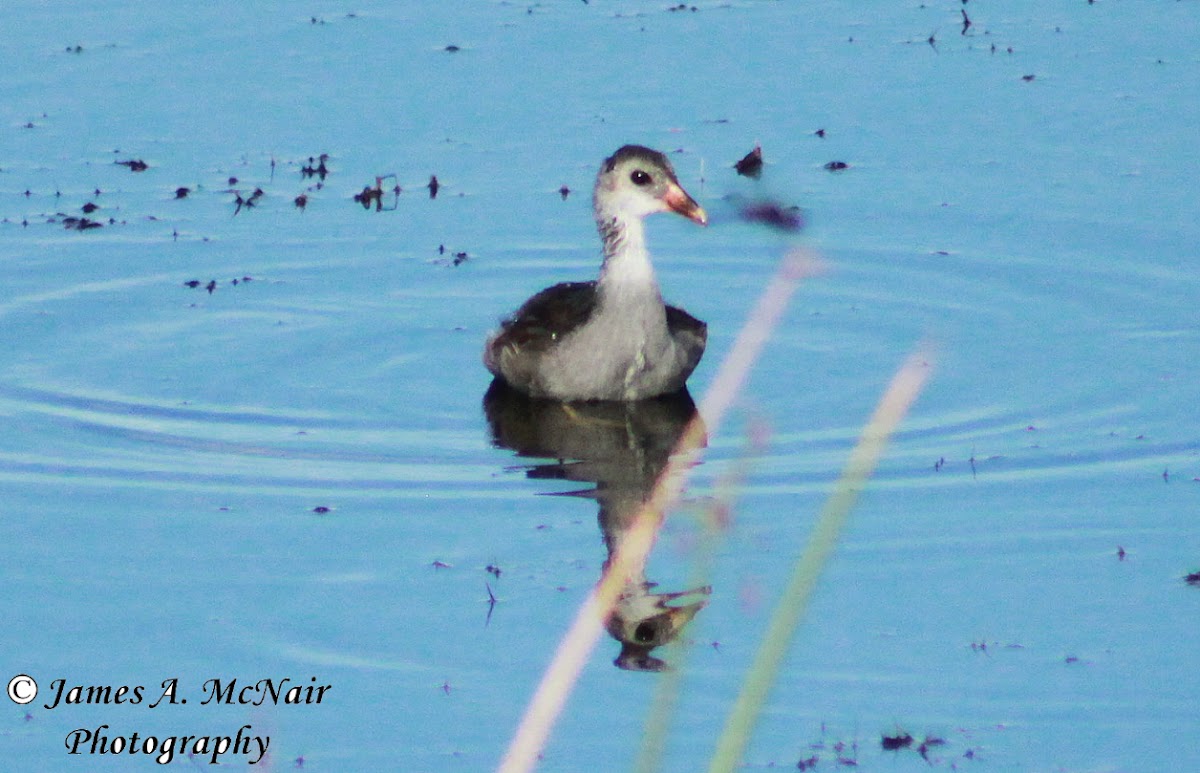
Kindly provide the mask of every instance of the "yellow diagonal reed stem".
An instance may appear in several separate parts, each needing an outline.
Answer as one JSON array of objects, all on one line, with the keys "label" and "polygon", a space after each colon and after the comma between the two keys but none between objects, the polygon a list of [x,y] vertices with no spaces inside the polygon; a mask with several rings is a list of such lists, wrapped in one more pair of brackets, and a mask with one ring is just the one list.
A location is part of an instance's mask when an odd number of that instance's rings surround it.
[{"label": "yellow diagonal reed stem", "polygon": [[778,603],[761,646],[723,731],[709,769],[710,773],[730,773],[739,764],[755,723],[806,608],[820,573],[835,545],[842,528],[862,489],[878,462],[888,439],[918,395],[931,369],[923,350],[917,350],[896,373],[851,454],[842,475],[820,513],[807,547],[795,565],[791,578]]}]

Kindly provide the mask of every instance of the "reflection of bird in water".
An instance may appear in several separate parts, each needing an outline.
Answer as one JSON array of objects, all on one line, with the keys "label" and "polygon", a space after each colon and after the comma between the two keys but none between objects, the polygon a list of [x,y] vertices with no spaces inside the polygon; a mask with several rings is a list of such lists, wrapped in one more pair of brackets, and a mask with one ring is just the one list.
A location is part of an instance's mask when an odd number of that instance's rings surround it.
[{"label": "reflection of bird in water", "polygon": [[605,160],[595,182],[593,207],[602,242],[604,258],[598,281],[560,283],[535,294],[489,338],[482,355],[487,369],[523,394],[566,400],[636,400],[680,390],[701,358],[706,342],[706,325],[680,309],[664,305],[645,243],[643,217],[656,212],[674,211],[702,225],[708,223],[704,210],[680,186],[669,161],[663,154],[645,147],[626,145]]},{"label": "reflection of bird in water", "polygon": [[[625,403],[615,402],[567,403],[526,397],[497,379],[484,397],[484,408],[496,444],[514,450],[518,455],[558,460],[529,467],[528,476],[595,483],[595,487],[569,494],[593,499],[599,503],[599,521],[610,559],[647,499],[686,425],[698,414],[687,390],[653,399]],[[712,592],[708,586],[676,593],[654,593],[656,584],[645,579],[643,566],[623,579],[623,589],[616,608],[605,624],[609,633],[623,645],[615,665],[632,670],[660,670],[665,664],[651,654],[654,649],[677,638],[686,625],[706,603],[703,598],[674,606],[668,603]]]}]

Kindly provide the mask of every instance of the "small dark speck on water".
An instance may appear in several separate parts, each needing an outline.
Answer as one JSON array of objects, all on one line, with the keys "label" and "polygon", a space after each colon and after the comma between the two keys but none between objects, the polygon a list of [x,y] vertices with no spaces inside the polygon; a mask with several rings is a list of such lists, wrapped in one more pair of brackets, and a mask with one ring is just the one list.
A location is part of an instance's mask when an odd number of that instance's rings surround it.
[{"label": "small dark speck on water", "polygon": [[1185,582],[1190,585],[1196,586],[1200,586],[1200,571],[1199,571],[1188,574],[1185,578]]},{"label": "small dark speck on water", "polygon": [[87,202],[81,207],[82,211],[86,214],[90,214],[96,211],[99,207],[98,205],[92,202]]},{"label": "small dark speck on water", "polygon": [[558,191],[562,199],[562,200],[566,200],[571,192],[568,186],[564,184]]},{"label": "small dark speck on water", "polygon": [[823,166],[826,170],[835,172],[845,170],[849,168],[849,163],[834,160],[827,163]]},{"label": "small dark speck on water", "polygon": [[1036,79],[1036,74],[1028,74],[1022,76],[1022,80],[1026,82],[1031,82]]},{"label": "small dark speck on water", "polygon": [[1127,553],[1123,547],[1123,546],[1118,545],[1117,550],[1117,556],[1119,561],[1124,561],[1126,557]]},{"label": "small dark speck on water", "polygon": [[175,191],[175,199],[181,199],[186,198],[190,193],[190,188],[180,186]]},{"label": "small dark speck on water", "polygon": [[436,199],[438,192],[441,187],[436,175],[432,175],[427,186],[430,193],[430,199]]},{"label": "small dark speck on water", "polygon": [[444,47],[444,51],[451,53],[455,53],[461,50],[460,46],[454,44],[450,44]]},{"label": "small dark speck on water", "polygon": [[826,130],[822,128],[815,131],[814,135],[820,138],[825,138],[826,134]]},{"label": "small dark speck on water", "polygon": [[320,505],[313,508],[312,511],[313,513],[321,515],[327,514],[331,512],[331,507]]}]

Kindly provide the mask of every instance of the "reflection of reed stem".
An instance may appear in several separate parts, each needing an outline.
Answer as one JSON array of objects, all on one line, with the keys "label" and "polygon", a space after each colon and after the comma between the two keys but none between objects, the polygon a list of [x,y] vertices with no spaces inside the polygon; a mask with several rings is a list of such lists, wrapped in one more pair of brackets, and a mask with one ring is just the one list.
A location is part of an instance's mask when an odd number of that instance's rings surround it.
[{"label": "reflection of reed stem", "polygon": [[778,323],[799,281],[817,271],[817,260],[805,251],[795,250],[787,254],[767,286],[718,371],[701,404],[698,417],[689,422],[653,490],[611,558],[606,572],[584,602],[547,668],[498,770],[503,773],[531,771],[551,730],[618,599],[626,577],[644,565],[664,513],[682,492],[695,455],[704,445],[706,432],[715,434],[724,415],[735,399],[754,363]]},{"label": "reflection of reed stem", "polygon": [[918,395],[929,372],[929,365],[920,350],[908,359],[896,374],[851,453],[843,473],[820,514],[807,547],[794,567],[792,576],[779,601],[761,646],[723,731],[709,769],[711,773],[732,772],[739,763],[758,715],[777,674],[822,568],[835,545],[842,527],[859,494],[882,454],[887,440]]}]

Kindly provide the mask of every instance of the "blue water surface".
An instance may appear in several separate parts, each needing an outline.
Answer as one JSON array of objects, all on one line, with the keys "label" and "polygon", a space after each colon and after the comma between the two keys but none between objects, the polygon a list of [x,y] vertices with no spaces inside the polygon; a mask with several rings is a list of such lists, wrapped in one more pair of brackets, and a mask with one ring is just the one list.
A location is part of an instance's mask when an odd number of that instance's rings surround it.
[{"label": "blue water surface", "polygon": [[[926,341],[933,376],[868,485],[825,573],[743,761],[748,769],[855,761],[864,770],[1181,771],[1200,767],[1200,591],[1183,579],[1200,568],[1200,433],[1195,419],[1200,357],[1196,126],[1200,124],[1200,9],[1193,3],[839,3],[747,2],[363,3],[344,7],[218,1],[194,7],[124,1],[84,8],[8,3],[0,45],[0,287],[1,676],[32,675],[43,695],[0,714],[0,770],[149,769],[152,756],[68,754],[68,733],[107,724],[112,735],[233,735],[246,724],[272,741],[257,770],[487,770],[498,763],[546,663],[606,560],[593,500],[552,495],[582,486],[525,474],[532,461],[494,443],[480,403],[490,380],[478,356],[497,319],[544,285],[594,276],[599,258],[589,193],[598,162],[627,141],[667,151],[683,184],[711,213],[708,229],[661,215],[648,229],[664,294],[710,324],[708,351],[690,386],[701,397],[784,252],[799,244],[820,254],[825,271],[804,281],[728,420],[717,431],[646,572],[664,588],[688,588],[701,555],[697,518],[716,497],[733,499],[732,520],[711,558],[712,597],[678,643],[657,653],[684,676],[664,769],[703,770],[794,560],[877,398],[909,351]],[[659,675],[614,669],[615,641],[599,645],[541,759],[541,771],[631,770]],[[320,704],[202,704],[208,679],[251,685],[264,678],[331,687]],[[144,686],[142,703],[45,706],[57,678],[69,685]],[[737,218],[739,203],[761,199],[802,207],[806,229],[786,235]],[[737,176],[732,165],[758,143],[767,162],[759,181]],[[148,708],[172,678],[189,702]],[[352,200],[380,178],[382,212]],[[914,746],[885,752],[880,739],[906,733]],[[326,180],[301,174],[326,153]],[[246,768],[253,755],[228,755],[222,764]],[[208,767],[202,754],[171,763]]]}]

